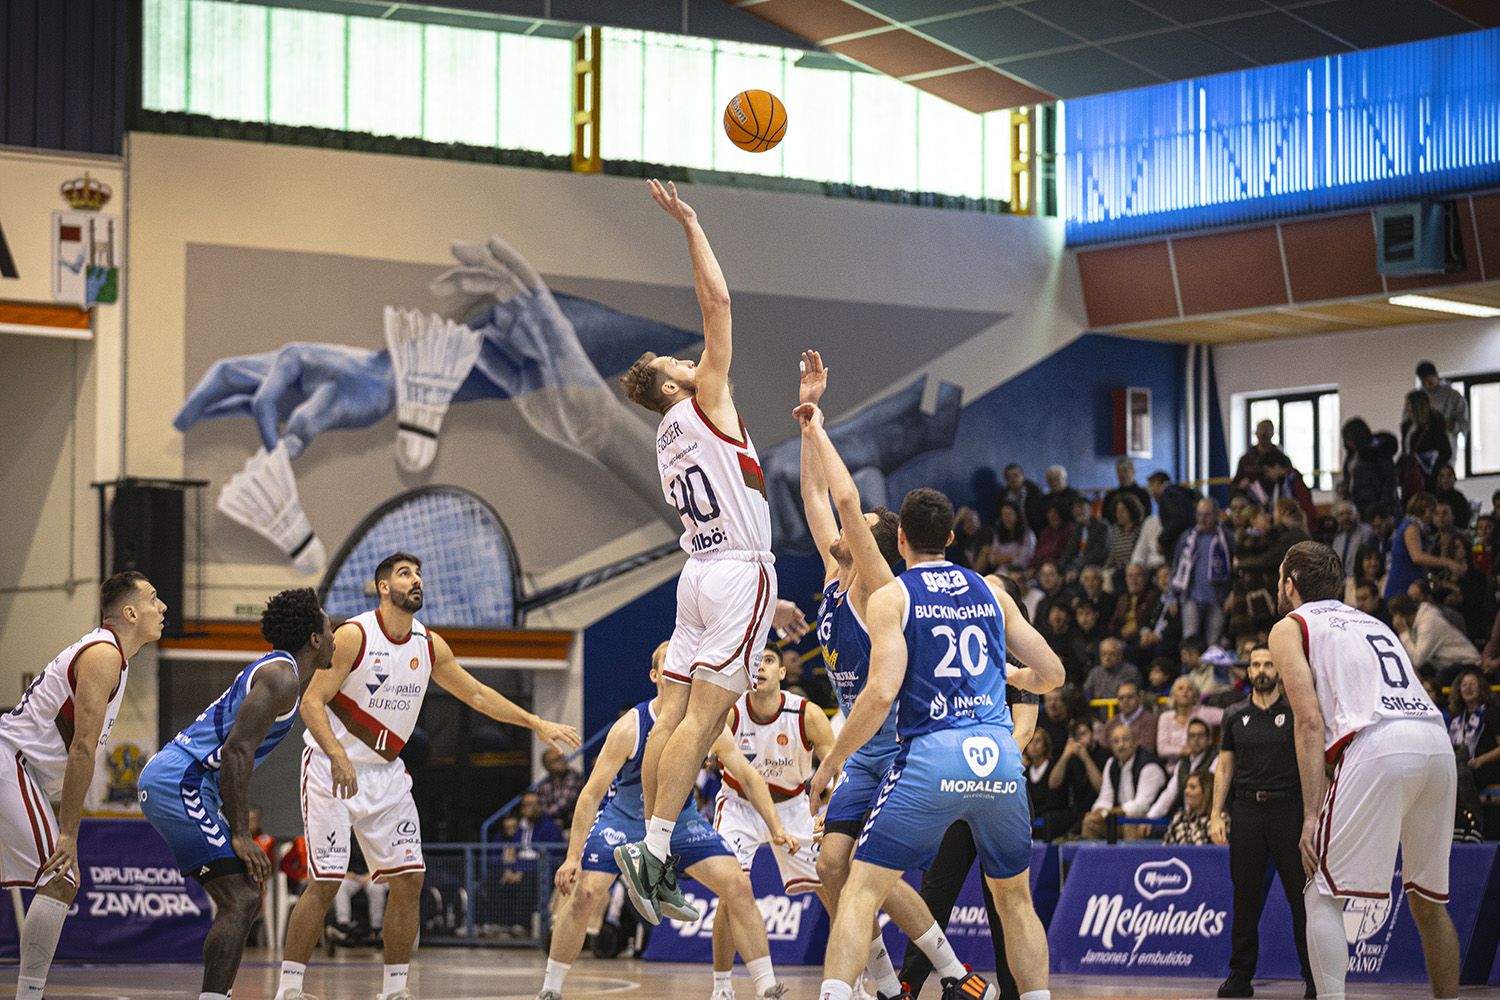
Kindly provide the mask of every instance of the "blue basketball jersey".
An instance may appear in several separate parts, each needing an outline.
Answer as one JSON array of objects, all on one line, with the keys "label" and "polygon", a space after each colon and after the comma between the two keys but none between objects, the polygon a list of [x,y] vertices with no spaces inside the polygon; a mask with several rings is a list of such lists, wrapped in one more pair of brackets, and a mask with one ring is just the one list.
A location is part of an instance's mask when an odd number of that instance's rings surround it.
[{"label": "blue basketball jersey", "polygon": [[[174,738],[173,744],[203,764],[206,769],[215,770],[219,769],[223,745],[237,717],[239,709],[248,694],[255,672],[263,666],[274,663],[287,663],[296,674],[296,661],[290,654],[282,651],[273,651],[244,668],[227,690]],[[277,717],[271,728],[254,752],[254,766],[258,766],[292,729],[297,715],[297,703],[284,715]]]},{"label": "blue basketball jersey", "polygon": [[[636,705],[632,710],[636,715],[636,737],[633,751],[616,776],[600,807],[600,813],[609,810],[619,817],[644,822],[644,798],[642,786],[642,768],[645,744],[656,717],[649,700]],[[682,811],[692,810],[694,799],[690,792]]]},{"label": "blue basketball jersey", "polygon": [[908,655],[907,670],[898,700],[898,733],[903,742],[926,733],[994,724],[1012,730],[1012,722],[1004,691],[1007,673],[1003,614],[988,585],[979,574],[944,561],[914,565],[897,577],[907,597],[903,623]]},{"label": "blue basketball jersey", "polygon": [[[871,644],[867,628],[859,616],[847,591],[840,591],[840,581],[834,579],[825,588],[817,613],[818,637],[828,677],[840,707],[846,716],[852,712],[855,701],[868,681]],[[868,746],[887,745],[896,743],[897,709],[895,705],[879,731],[870,741]]]}]

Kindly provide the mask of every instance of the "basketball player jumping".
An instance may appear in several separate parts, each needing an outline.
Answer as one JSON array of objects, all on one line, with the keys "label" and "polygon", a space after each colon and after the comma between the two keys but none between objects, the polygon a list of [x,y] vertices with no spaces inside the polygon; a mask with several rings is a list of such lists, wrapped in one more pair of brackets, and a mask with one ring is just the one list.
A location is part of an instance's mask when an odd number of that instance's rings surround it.
[{"label": "basketball player jumping", "polygon": [[658,463],[664,494],[680,513],[684,529],[680,543],[690,557],[678,580],[676,622],[664,670],[668,683],[644,754],[643,783],[648,819],[644,841],[620,846],[614,853],[631,900],[644,919],[655,925],[663,913],[678,919],[696,919],[700,914],[686,903],[669,857],[677,804],[691,791],[701,761],[723,728],[728,709],[751,685],[751,676],[772,624],[799,637],[807,627],[794,605],[776,599],[768,501],[761,465],[733,401],[729,380],[732,347],[730,301],[726,282],[694,210],[679,198],[674,184],[647,183],[657,204],[682,225],[689,244],[697,296],[704,321],[705,349],[699,362],[645,353],[620,379],[630,400],[661,415],[657,438]]},{"label": "basketball player jumping", "polygon": [[314,590],[304,588],[280,592],[269,600],[261,618],[261,633],[274,650],[245,667],[226,691],[145,765],[138,782],[142,811],[171,848],[181,871],[200,882],[215,904],[214,918],[205,940],[201,1000],[228,1000],[252,924],[261,907],[261,885],[272,875],[270,858],[250,833],[248,799],[252,772],[293,729],[301,689],[316,671],[330,667],[335,639]]},{"label": "basketball player jumping", "polygon": [[[33,680],[14,709],[0,720],[0,851],[0,879],[5,887],[37,888],[21,927],[17,1000],[40,999],[65,919],[77,893],[79,876],[78,835],[85,795],[123,700],[130,656],[161,637],[166,607],[143,574],[131,571],[110,576],[99,588],[101,624],[57,655]],[[54,817],[49,799],[61,794],[59,817]]]},{"label": "basketball player jumping", "polygon": [[[643,832],[646,820],[641,785],[641,766],[646,738],[667,685],[661,673],[668,646],[664,641],[653,654],[650,676],[658,694],[627,712],[613,725],[575,808],[567,857],[555,875],[555,886],[566,900],[554,925],[543,986],[536,1000],[561,1000],[564,979],[581,950],[587,928],[608,899],[608,891],[617,874],[612,855],[613,848]],[[747,875],[740,868],[727,842],[700,817],[690,797],[684,804],[673,833],[672,848],[689,874],[717,895],[720,903],[714,917],[715,952],[721,928],[738,942],[759,997],[783,997],[786,988],[776,983],[765,928]],[[770,841],[795,855],[801,845],[781,828],[781,816],[765,783],[724,731],[714,745],[726,775],[740,783],[759,817],[770,824]],[[715,970],[716,995],[721,975]]]},{"label": "basketball player jumping", "polygon": [[[1279,576],[1279,605],[1287,615],[1272,628],[1269,644],[1293,711],[1305,817],[1300,846],[1308,882],[1304,890],[1308,955],[1319,1000],[1343,1000],[1349,959],[1343,902],[1346,897],[1388,899],[1399,846],[1404,890],[1421,937],[1433,997],[1443,1000],[1458,997],[1460,959],[1458,935],[1446,908],[1457,780],[1452,749],[1439,712],[1424,691],[1400,640],[1384,623],[1342,602],[1345,575],[1337,554],[1324,544],[1308,541],[1295,544],[1284,557]],[[1335,765],[1331,782],[1325,778],[1325,763]]]},{"label": "basketball player jumping", "polygon": [[411,795],[411,778],[399,756],[417,721],[430,679],[473,709],[499,722],[530,728],[553,749],[577,748],[581,739],[572,727],[545,721],[519,707],[463,670],[446,641],[412,617],[423,606],[421,560],[401,551],[382,559],[374,572],[379,608],[350,618],[336,631],[337,645],[331,669],[316,673],[300,708],[307,727],[300,789],[311,876],[289,919],[277,1000],[301,1000],[306,966],[322,930],[325,915],[344,878],[349,862],[351,829],[359,841],[373,880],[390,884],[384,926],[383,1000],[412,1000],[407,984],[409,963],[418,928],[420,894],[425,870],[418,813]]},{"label": "basketball player jumping", "polygon": [[[799,842],[800,848],[791,852],[773,851],[787,896],[816,891],[831,913],[830,899],[824,895],[817,873],[817,851],[806,783],[813,773],[813,754],[823,757],[832,751],[834,737],[827,715],[807,698],[780,690],[786,671],[776,650],[766,648],[758,659],[755,688],[743,695],[731,710],[726,732],[768,788],[780,826]],[[714,827],[732,849],[742,869],[748,874],[756,854],[762,844],[774,844],[777,827],[770,826],[739,778],[727,770],[715,804]],[[729,927],[715,922],[713,932],[714,991],[709,1000],[735,1000],[731,981],[735,946]]]},{"label": "basketball player jumping", "polygon": [[[872,644],[868,679],[829,757],[821,764],[810,791],[819,799],[846,760],[879,732],[899,694],[897,730],[902,746],[869,810],[830,935],[821,996],[824,1000],[849,1000],[853,983],[869,958],[870,930],[876,911],[906,869],[929,867],[949,826],[962,819],[972,828],[982,867],[1004,926],[1008,960],[1024,1000],[1047,1000],[1047,938],[1031,902],[1028,874],[1031,844],[1030,810],[1004,689],[1007,681],[1020,689],[1042,693],[1063,683],[1064,667],[1042,638],[1020,615],[1008,593],[975,573],[947,562],[942,555],[952,538],[953,506],[943,494],[923,487],[908,494],[902,505],[897,543],[908,569],[869,597],[867,618]],[[944,999],[992,1000],[994,987],[965,982],[942,970]],[[1027,666],[1011,669],[1006,664],[1007,643]]]}]

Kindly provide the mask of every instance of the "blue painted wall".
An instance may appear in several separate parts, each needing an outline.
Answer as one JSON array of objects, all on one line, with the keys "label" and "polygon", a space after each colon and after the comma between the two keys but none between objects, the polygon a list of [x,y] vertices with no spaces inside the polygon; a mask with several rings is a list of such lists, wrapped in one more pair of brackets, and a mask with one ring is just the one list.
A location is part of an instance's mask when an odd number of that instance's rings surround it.
[{"label": "blue painted wall", "polygon": [[[1156,468],[1180,475],[1179,421],[1186,350],[1178,345],[1090,333],[963,408],[955,447],[918,458],[899,469],[890,479],[892,497],[918,486],[935,486],[961,504],[974,502],[976,470],[993,469],[997,477],[1008,462],[1016,461],[1040,484],[1047,465],[1060,462],[1069,469],[1071,482],[1082,489],[1114,485],[1112,390],[1128,386],[1150,388],[1153,406],[1153,458],[1136,462],[1141,482]],[[614,721],[620,707],[650,696],[649,657],[656,644],[669,637],[675,619],[675,577],[584,630],[584,725],[589,734]],[[778,590],[811,613],[822,584],[821,561],[815,556],[777,555]],[[1214,456],[1215,465],[1225,461],[1221,442]]]}]

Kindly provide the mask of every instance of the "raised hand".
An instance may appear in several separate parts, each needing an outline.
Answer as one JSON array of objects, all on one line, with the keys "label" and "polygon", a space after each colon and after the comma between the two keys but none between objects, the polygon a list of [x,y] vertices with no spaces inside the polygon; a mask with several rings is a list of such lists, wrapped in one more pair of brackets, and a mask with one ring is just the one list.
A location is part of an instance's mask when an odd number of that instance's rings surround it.
[{"label": "raised hand", "polygon": [[696,211],[679,197],[674,182],[668,181],[665,187],[658,179],[648,179],[647,184],[653,198],[659,206],[680,223],[687,224],[696,219]]},{"label": "raised hand", "polygon": [[817,404],[826,390],[829,369],[824,365],[819,352],[814,349],[802,352],[800,363],[799,404]]},{"label": "raised hand", "polygon": [[804,429],[812,428],[821,429],[824,425],[824,416],[820,407],[813,403],[805,402],[800,404],[793,410],[793,415]]},{"label": "raised hand", "polygon": [[774,610],[772,622],[780,637],[794,642],[806,635],[810,627],[802,611],[790,600],[779,599]]}]

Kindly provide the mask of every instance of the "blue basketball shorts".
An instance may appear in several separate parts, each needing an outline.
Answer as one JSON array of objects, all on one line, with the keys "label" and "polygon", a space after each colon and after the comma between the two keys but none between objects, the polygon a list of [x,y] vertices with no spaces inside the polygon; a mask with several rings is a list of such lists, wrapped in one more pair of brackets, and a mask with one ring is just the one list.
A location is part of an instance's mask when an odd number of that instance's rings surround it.
[{"label": "blue basketball shorts", "polygon": [[[581,866],[583,870],[619,874],[613,858],[613,850],[623,844],[645,840],[645,820],[624,815],[619,811],[605,806],[600,812],[591,828],[583,850]],[[699,863],[717,857],[735,858],[734,853],[715,829],[695,809],[685,809],[679,816],[671,838],[670,853],[678,857],[678,867],[686,872]]]},{"label": "blue basketball shorts", "polygon": [[824,830],[830,833],[844,833],[853,838],[858,836],[868,817],[871,804],[880,790],[888,772],[901,751],[901,744],[893,740],[878,745],[871,743],[854,753],[845,763],[842,775],[830,799],[824,818]]},{"label": "blue basketball shorts", "polygon": [[169,744],[148,761],[138,778],[139,800],[145,816],[170,847],[181,871],[203,883],[221,876],[246,872],[246,867],[232,849],[228,822],[222,814],[218,772],[204,768],[198,760]]},{"label": "blue basketball shorts", "polygon": [[929,868],[949,825],[965,820],[973,832],[983,873],[992,878],[1010,878],[1028,869],[1031,855],[1030,811],[1019,752],[1010,729],[998,726],[979,726],[924,734],[905,743],[872,804],[870,815],[856,845],[854,859],[897,871]]}]

